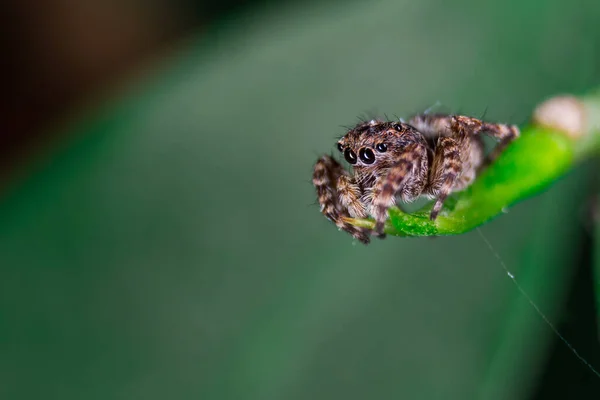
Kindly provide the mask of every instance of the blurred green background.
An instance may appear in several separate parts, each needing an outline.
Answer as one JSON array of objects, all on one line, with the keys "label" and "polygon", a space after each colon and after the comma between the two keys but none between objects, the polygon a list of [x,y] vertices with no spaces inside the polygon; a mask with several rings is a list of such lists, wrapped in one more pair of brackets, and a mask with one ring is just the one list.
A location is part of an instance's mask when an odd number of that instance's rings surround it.
[{"label": "blurred green background", "polygon": [[[557,338],[515,287],[477,231],[457,237],[413,239],[389,238],[364,247],[339,231],[319,213],[310,179],[313,163],[320,154],[332,152],[336,138],[361,115],[407,116],[440,102],[443,109],[505,122],[524,124],[536,103],[557,92],[584,93],[600,83],[600,4],[587,1],[466,1],[274,2],[247,3],[212,11],[191,2],[130,1],[126,14],[113,3],[114,15],[127,15],[90,33],[91,43],[106,43],[102,57],[94,45],[66,48],[62,55],[48,50],[49,64],[36,63],[35,41],[62,26],[58,10],[49,28],[11,25],[12,75],[5,74],[3,176],[0,204],[0,398],[9,399],[471,399],[598,398],[600,382]],[[598,165],[582,165],[542,195],[516,206],[481,230],[526,291],[587,360],[600,367],[596,307],[593,295],[592,263],[600,264],[598,241],[591,215]],[[110,52],[125,40],[118,30],[135,20],[145,21],[146,39]],[[142,18],[149,10],[170,20],[167,31],[162,18]],[[85,13],[74,15],[75,26],[87,27]],[[86,70],[102,62],[117,67]],[[66,29],[62,37],[80,36]]]}]

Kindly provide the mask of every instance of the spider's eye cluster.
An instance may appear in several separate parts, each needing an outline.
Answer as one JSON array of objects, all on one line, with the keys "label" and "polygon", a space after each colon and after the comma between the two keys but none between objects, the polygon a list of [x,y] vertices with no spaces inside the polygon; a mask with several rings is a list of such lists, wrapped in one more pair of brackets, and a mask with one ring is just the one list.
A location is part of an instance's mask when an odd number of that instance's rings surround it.
[{"label": "spider's eye cluster", "polygon": [[[361,148],[358,152],[358,156],[353,150],[349,148],[345,148],[341,143],[337,143],[337,147],[340,152],[343,152],[345,160],[352,165],[356,164],[359,157],[362,163],[369,165],[374,163],[376,159],[373,149],[367,147]],[[380,143],[376,145],[376,150],[380,153],[387,151],[387,145],[384,143]]]},{"label": "spider's eye cluster", "polygon": [[359,152],[359,156],[362,162],[366,164],[370,164],[374,163],[375,159],[375,156],[373,150],[369,148],[361,148]]},{"label": "spider's eye cluster", "polygon": [[357,162],[357,157],[355,153],[350,149],[346,149],[344,152],[344,157],[348,163],[352,164],[356,164]]}]

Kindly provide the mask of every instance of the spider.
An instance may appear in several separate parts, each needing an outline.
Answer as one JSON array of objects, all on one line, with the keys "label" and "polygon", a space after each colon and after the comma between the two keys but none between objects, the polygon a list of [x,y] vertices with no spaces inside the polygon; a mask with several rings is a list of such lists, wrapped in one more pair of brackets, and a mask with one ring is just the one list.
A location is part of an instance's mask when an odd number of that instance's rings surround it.
[{"label": "spider", "polygon": [[[316,189],[322,213],[339,227],[366,245],[370,242],[369,234],[383,238],[384,225],[388,217],[388,208],[394,205],[398,196],[403,202],[412,202],[422,195],[436,200],[430,215],[430,220],[435,220],[449,194],[465,189],[471,184],[480,170],[491,163],[520,133],[518,127],[514,125],[488,123],[472,117],[458,115],[422,114],[411,118],[408,122],[372,120],[360,123],[346,133],[337,143],[337,147],[354,172],[350,173],[331,156],[325,155],[316,162],[313,173],[313,183]],[[376,223],[373,231],[357,227],[344,220],[348,217],[365,218],[372,215]],[[485,157],[482,132],[500,141],[489,155]]]}]

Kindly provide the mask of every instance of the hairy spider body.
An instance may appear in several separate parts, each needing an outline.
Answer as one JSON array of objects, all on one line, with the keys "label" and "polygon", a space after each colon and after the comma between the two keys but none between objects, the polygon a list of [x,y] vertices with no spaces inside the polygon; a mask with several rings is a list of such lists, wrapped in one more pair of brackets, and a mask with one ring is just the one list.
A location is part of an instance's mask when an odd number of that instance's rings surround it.
[{"label": "hairy spider body", "polygon": [[[435,220],[449,194],[462,190],[470,185],[480,169],[494,160],[510,142],[519,136],[519,129],[513,125],[487,123],[471,117],[433,114],[423,114],[412,117],[407,123],[402,122],[373,120],[360,123],[346,133],[336,145],[352,168],[352,174],[345,170],[339,162],[327,155],[320,158],[314,166],[313,179],[322,213],[341,229],[346,231],[365,244],[369,243],[369,231],[352,225],[345,221],[346,217],[363,218],[372,216],[376,222],[373,234],[383,238],[383,227],[388,217],[388,208],[394,205],[398,196],[403,202],[412,202],[422,195],[436,200],[430,215],[431,220]],[[489,134],[500,141],[494,150],[486,157],[481,133]]]}]

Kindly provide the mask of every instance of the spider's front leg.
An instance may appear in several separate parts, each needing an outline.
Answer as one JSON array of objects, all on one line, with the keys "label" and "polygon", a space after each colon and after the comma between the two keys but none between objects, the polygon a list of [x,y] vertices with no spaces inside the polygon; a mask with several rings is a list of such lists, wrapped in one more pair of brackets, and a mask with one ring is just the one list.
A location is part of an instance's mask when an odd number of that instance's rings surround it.
[{"label": "spider's front leg", "polygon": [[420,195],[426,184],[427,178],[427,149],[421,144],[415,143],[407,146],[390,169],[385,177],[378,181],[373,191],[373,200],[371,213],[376,221],[374,233],[380,236],[383,236],[384,225],[388,217],[388,208],[395,204],[395,198],[397,194],[401,194],[402,199],[406,201],[411,201],[415,199]]},{"label": "spider's front leg", "polygon": [[360,200],[360,189],[353,181],[346,170],[332,157],[325,155],[318,160],[314,167],[313,176],[313,184],[316,189],[321,210],[324,215],[333,222],[341,229],[349,233],[364,244],[371,242],[366,229],[356,227],[344,221],[344,217],[356,217],[361,218],[366,217],[365,207]]}]

